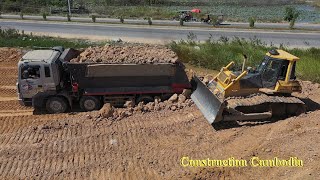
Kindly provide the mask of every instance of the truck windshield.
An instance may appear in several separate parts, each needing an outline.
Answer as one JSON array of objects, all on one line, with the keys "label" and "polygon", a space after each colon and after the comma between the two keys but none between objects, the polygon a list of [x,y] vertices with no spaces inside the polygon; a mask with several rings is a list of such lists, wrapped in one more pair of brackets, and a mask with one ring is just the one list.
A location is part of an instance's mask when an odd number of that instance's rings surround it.
[{"label": "truck windshield", "polygon": [[266,66],[269,60],[269,57],[267,56],[265,56],[263,62],[258,66],[257,71],[260,73],[262,73]]},{"label": "truck windshield", "polygon": [[21,78],[24,79],[36,79],[40,78],[40,67],[38,66],[23,66],[21,70]]}]

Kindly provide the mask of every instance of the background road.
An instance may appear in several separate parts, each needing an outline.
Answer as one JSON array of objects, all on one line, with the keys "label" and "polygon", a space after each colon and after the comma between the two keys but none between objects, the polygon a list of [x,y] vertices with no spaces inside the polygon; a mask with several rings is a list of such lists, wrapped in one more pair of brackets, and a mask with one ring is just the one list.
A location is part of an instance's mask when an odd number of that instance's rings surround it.
[{"label": "background road", "polygon": [[198,40],[202,41],[208,39],[211,35],[214,39],[218,39],[222,36],[230,38],[237,36],[237,37],[249,39],[255,37],[269,44],[279,45],[282,44],[291,47],[320,47],[320,33],[316,32],[306,32],[296,31],[292,32],[284,31],[273,31],[233,29],[209,28],[175,27],[167,27],[163,26],[161,27],[138,25],[123,25],[99,24],[77,23],[67,23],[28,21],[6,20],[0,20],[0,27],[9,27],[14,28],[28,32],[62,35],[70,35],[74,37],[89,37],[91,36],[100,37],[105,40],[110,39],[116,39],[120,38],[125,41],[129,41],[132,40],[140,42],[163,43],[174,40],[187,39],[187,36],[190,32],[196,35]]},{"label": "background road", "polygon": [[[256,22],[255,25],[256,28],[277,29],[288,29],[290,24],[286,23],[260,23]],[[294,28],[300,29],[318,31],[320,31],[320,24],[300,23],[296,23]],[[237,28],[246,28],[250,27],[248,23],[240,22],[225,22],[220,26],[222,27]],[[153,24],[156,25],[162,25],[179,26],[179,21],[171,20],[152,20]],[[101,23],[119,23],[120,21],[119,19],[111,18],[98,18],[97,17],[96,22]],[[147,25],[148,24],[147,20],[139,19],[124,19],[125,23],[132,24],[143,24]],[[196,27],[194,26],[201,27],[209,27],[213,26],[206,23],[196,22],[185,22],[184,25],[187,26]],[[71,17],[72,22],[73,21],[82,22],[92,22],[92,19],[87,17]],[[55,16],[47,16],[47,20],[54,21],[67,21],[67,17]],[[43,17],[41,16],[24,15],[24,19],[31,20],[43,20]],[[20,19],[20,16],[18,15],[2,14],[1,17],[5,19]]]}]

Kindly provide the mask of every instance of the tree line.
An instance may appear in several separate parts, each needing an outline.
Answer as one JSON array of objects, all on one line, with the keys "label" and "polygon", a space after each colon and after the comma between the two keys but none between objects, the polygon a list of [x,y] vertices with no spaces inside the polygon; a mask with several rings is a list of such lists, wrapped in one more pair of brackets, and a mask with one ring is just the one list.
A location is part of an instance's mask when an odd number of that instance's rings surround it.
[{"label": "tree line", "polygon": [[[124,0],[70,0],[71,5],[72,7],[76,7],[83,6],[81,7],[90,6],[99,6],[104,5],[102,6],[108,5],[110,6],[115,5],[113,6],[122,5],[204,5],[208,4],[208,0],[193,0],[186,1],[178,0]],[[3,11],[19,11],[25,7],[32,7],[36,8],[47,7],[66,7],[68,2],[68,0],[1,0],[0,3],[0,9]]]}]

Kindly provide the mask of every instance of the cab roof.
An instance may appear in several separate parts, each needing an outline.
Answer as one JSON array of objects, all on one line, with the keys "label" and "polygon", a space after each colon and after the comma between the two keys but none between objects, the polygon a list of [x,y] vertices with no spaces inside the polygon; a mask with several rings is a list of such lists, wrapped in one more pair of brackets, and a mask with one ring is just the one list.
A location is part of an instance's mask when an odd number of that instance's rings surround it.
[{"label": "cab roof", "polygon": [[283,50],[277,49],[279,50],[272,50],[265,54],[268,56],[276,59],[281,59],[291,61],[297,61],[301,59]]},{"label": "cab roof", "polygon": [[33,50],[28,52],[22,57],[21,61],[39,62],[51,63],[51,62],[57,58],[60,54],[58,51],[52,50]]}]

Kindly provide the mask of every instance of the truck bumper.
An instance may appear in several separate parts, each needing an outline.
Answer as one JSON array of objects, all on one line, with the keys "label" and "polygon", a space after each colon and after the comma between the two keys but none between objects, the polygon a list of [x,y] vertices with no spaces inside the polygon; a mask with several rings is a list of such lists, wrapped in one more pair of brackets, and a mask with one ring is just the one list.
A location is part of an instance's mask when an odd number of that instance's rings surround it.
[{"label": "truck bumper", "polygon": [[20,105],[23,106],[25,106],[24,101],[21,99],[18,100]]}]

